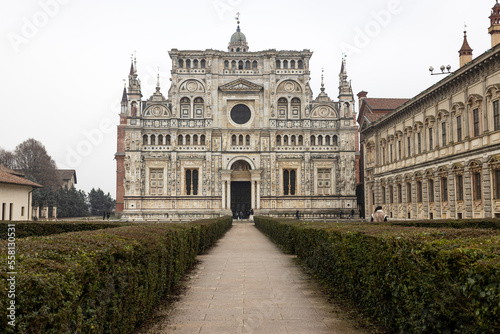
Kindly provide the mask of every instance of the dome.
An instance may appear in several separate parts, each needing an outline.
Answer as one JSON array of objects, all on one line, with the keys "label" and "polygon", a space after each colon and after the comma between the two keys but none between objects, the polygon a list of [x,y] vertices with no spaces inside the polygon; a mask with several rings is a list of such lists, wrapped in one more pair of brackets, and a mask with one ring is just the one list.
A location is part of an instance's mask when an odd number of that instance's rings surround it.
[{"label": "dome", "polygon": [[246,43],[246,36],[238,29],[231,37],[231,43],[237,42],[241,42]]},{"label": "dome", "polygon": [[237,30],[236,32],[232,34],[228,49],[231,52],[247,52],[248,50],[248,46],[247,42],[246,37],[241,31],[239,26],[238,24]]}]

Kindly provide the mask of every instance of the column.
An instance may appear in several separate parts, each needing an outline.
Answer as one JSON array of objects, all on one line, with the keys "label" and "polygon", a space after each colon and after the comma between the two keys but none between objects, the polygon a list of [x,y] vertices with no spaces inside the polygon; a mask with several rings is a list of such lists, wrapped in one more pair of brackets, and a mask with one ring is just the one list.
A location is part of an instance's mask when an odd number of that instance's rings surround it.
[{"label": "column", "polygon": [[260,187],[260,181],[256,181],[257,183],[257,190],[256,195],[257,193],[257,199],[256,208],[259,209],[261,208],[260,197],[261,190]]},{"label": "column", "polygon": [[469,166],[465,166],[464,169],[464,190],[465,212],[465,218],[472,218],[472,192],[471,175]]},{"label": "column", "polygon": [[429,219],[429,198],[428,194],[429,184],[429,179],[424,176],[422,180],[422,191],[423,209],[423,213],[422,218],[425,219]]},{"label": "column", "polygon": [[222,181],[222,209],[226,209],[226,181],[224,181],[226,180]]},{"label": "column", "polygon": [[439,175],[437,171],[434,174],[434,178],[435,198],[435,219],[441,219],[441,205],[442,201],[441,196],[441,180]]},{"label": "column", "polygon": [[490,166],[488,163],[488,158],[483,158],[482,173],[483,198],[484,216],[486,218],[492,218],[492,202],[491,179],[491,175]]},{"label": "column", "polygon": [[448,204],[450,215],[448,218],[456,218],[456,201],[455,180],[455,174],[452,168],[451,167],[448,173]]},{"label": "column", "polygon": [[256,190],[255,183],[256,181],[251,180],[251,209],[254,209],[255,207],[255,203],[256,195],[255,188]]},{"label": "column", "polygon": [[260,186],[261,176],[262,170],[258,169],[254,170],[250,170],[251,174],[252,196],[252,208],[255,209],[260,209]]},{"label": "column", "polygon": [[412,213],[411,215],[412,219],[416,219],[417,217],[417,183],[415,177],[415,175],[412,176],[411,184],[412,186],[411,187],[412,195],[411,193],[412,199]]},{"label": "column", "polygon": [[232,182],[228,181],[227,192],[227,209],[230,210],[231,210],[231,183]]}]

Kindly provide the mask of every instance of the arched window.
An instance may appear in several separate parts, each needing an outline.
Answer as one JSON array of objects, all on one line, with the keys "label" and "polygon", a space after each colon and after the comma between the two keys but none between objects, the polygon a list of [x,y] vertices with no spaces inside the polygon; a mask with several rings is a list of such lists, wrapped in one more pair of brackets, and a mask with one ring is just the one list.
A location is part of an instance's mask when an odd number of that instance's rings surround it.
[{"label": "arched window", "polygon": [[226,60],[224,62],[224,68],[227,69],[229,68],[229,62],[230,61]]},{"label": "arched window", "polygon": [[168,135],[166,137],[166,145],[171,145],[171,137],[172,136]]},{"label": "arched window", "polygon": [[179,59],[178,62],[178,67],[180,68],[184,68],[184,61],[181,59]]},{"label": "arched window", "polygon": [[239,135],[238,145],[242,146],[243,144],[243,135]]},{"label": "arched window", "polygon": [[196,58],[193,62],[193,68],[197,69],[198,67],[199,62],[198,61]]},{"label": "arched window", "polygon": [[284,135],[283,138],[283,144],[284,146],[288,146],[289,144],[289,140],[288,135]]},{"label": "arched window", "polygon": [[290,67],[291,69],[295,69],[296,64],[295,60],[291,60],[290,63]]},{"label": "arched window", "polygon": [[193,145],[198,145],[198,135],[193,135]]},{"label": "arched window", "polygon": [[296,146],[296,137],[297,136],[293,135],[291,137],[290,143],[292,146]]},{"label": "arched window", "polygon": [[246,135],[245,141],[245,145],[248,146],[250,146],[250,136],[248,135]]},{"label": "arched window", "polygon": [[147,135],[143,135],[143,145],[148,145],[148,136]]},{"label": "arched window", "polygon": [[246,61],[245,64],[245,68],[246,70],[250,70],[250,65],[251,67],[250,62],[251,61]]},{"label": "arched window", "polygon": [[303,136],[301,135],[299,135],[298,140],[298,145],[301,146],[303,145]]},{"label": "arched window", "polygon": [[183,97],[180,102],[181,104],[181,117],[184,118],[189,118],[191,113],[191,106],[190,99],[186,97]]},{"label": "arched window", "polygon": [[236,146],[237,144],[237,137],[236,135],[232,135],[232,142],[231,140],[232,146]]},{"label": "arched window", "polygon": [[236,69],[236,62],[234,59],[231,63],[231,69],[234,69],[232,70]]},{"label": "arched window", "polygon": [[206,66],[206,62],[205,59],[202,59],[201,62],[201,67],[203,70]]},{"label": "arched window", "polygon": [[313,135],[312,134],[310,138],[311,144],[311,146],[315,146],[316,144],[316,137]]},{"label": "arched window", "polygon": [[332,146],[338,146],[338,138],[335,134],[332,138]]},{"label": "arched window", "polygon": [[303,69],[304,68],[303,63],[302,59],[301,61],[300,59],[298,62],[298,69]]},{"label": "arched window", "polygon": [[281,67],[281,61],[280,60],[276,60],[276,69],[280,69]]},{"label": "arched window", "polygon": [[276,138],[276,140],[277,146],[281,146],[281,137],[279,134]]},{"label": "arched window", "polygon": [[206,139],[205,135],[201,135],[200,140],[200,145],[204,146],[205,144],[206,146]]},{"label": "arched window", "polygon": [[301,102],[299,98],[294,98],[291,100],[292,118],[299,118],[301,111]]},{"label": "arched window", "polygon": [[243,61],[240,60],[238,63],[238,69],[242,70],[243,68],[244,70],[244,65]]},{"label": "arched window", "polygon": [[150,139],[151,141],[151,145],[156,145],[156,137],[155,135],[151,135]]},{"label": "arched window", "polygon": [[186,67],[187,69],[191,68],[191,61],[192,60],[188,59],[186,61]]},{"label": "arched window", "polygon": [[240,49],[239,46],[236,50],[236,52],[240,52]]},{"label": "arched window", "polygon": [[158,135],[158,145],[163,145],[163,136],[162,135]]},{"label": "arched window", "polygon": [[278,114],[279,118],[286,118],[286,116],[288,112],[288,102],[286,98],[280,98],[278,101]]},{"label": "arched window", "polygon": [[289,61],[285,60],[283,62],[283,68],[286,69],[288,68],[288,62]]},{"label": "arched window", "polygon": [[253,61],[252,65],[252,69],[255,70],[257,70],[258,65],[257,61]]},{"label": "arched window", "polygon": [[178,146],[182,146],[184,144],[183,141],[183,137],[182,135],[178,135],[178,139],[177,144]]},{"label": "arched window", "polygon": [[191,145],[191,139],[190,135],[186,135],[185,140],[185,144],[187,145]]},{"label": "arched window", "polygon": [[321,135],[318,136],[318,140],[317,142],[319,146],[322,146],[323,144],[323,136]]},{"label": "arched window", "polygon": [[330,146],[331,144],[330,137],[331,136],[327,135],[325,137],[325,144],[326,146]]},{"label": "arched window", "polygon": [[194,104],[195,118],[203,118],[204,116],[204,101],[201,97],[197,97],[196,99],[195,97]]}]

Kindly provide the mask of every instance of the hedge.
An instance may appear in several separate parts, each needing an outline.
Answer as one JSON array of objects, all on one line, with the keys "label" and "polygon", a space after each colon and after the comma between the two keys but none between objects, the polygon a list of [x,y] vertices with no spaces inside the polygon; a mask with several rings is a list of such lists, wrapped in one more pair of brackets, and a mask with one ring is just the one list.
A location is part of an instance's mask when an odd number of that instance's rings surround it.
[{"label": "hedge", "polygon": [[485,229],[422,228],[368,223],[311,223],[255,217],[256,226],[275,241],[286,251],[297,255],[335,294],[339,293],[359,306],[368,314],[379,320],[381,324],[397,333],[500,333],[500,231]]},{"label": "hedge", "polygon": [[451,220],[437,220],[415,221],[397,221],[391,222],[392,225],[407,226],[423,227],[446,228],[483,228],[500,229],[500,219],[488,218],[484,218],[482,219],[473,219]]},{"label": "hedge", "polygon": [[56,234],[71,232],[103,229],[108,228],[113,228],[128,225],[130,224],[111,222],[91,222],[79,221],[71,222],[67,221],[53,222],[17,222],[2,221],[0,224],[0,239],[3,240],[7,239],[7,228],[9,224],[15,224],[16,236],[17,239],[33,236],[46,236]]},{"label": "hedge", "polygon": [[[6,328],[6,333],[131,333],[136,326],[147,318],[164,294],[168,293],[193,263],[197,254],[206,250],[231,227],[231,217],[184,224],[140,224],[110,229],[69,233],[40,237],[30,237],[17,240],[16,311],[15,328],[7,324],[6,313],[1,317],[0,328]],[[2,310],[7,310],[8,303],[6,273],[2,271],[0,282],[0,304]],[[7,240],[0,242],[2,263],[6,263]]]}]

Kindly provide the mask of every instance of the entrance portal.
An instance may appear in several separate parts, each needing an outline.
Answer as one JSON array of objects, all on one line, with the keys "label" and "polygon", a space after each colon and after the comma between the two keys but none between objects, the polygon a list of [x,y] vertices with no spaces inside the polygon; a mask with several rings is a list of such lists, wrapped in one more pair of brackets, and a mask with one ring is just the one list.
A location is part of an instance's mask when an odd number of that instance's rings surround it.
[{"label": "entrance portal", "polygon": [[247,211],[251,211],[251,182],[233,181],[231,184],[231,209],[233,213],[233,217],[236,217],[239,212],[243,212],[243,216],[247,219]]}]

